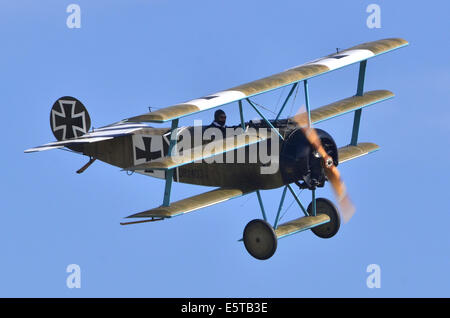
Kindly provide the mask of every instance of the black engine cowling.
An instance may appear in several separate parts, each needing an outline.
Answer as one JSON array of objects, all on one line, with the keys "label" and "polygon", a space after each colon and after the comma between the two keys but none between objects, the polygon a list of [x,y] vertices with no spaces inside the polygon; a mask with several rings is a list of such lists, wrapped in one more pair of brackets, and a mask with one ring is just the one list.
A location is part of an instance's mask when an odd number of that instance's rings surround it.
[{"label": "black engine cowling", "polygon": [[[300,128],[295,128],[284,140],[281,147],[280,160],[280,169],[284,184],[295,182],[302,188],[314,189],[323,186],[325,182],[325,176],[322,164],[322,160],[318,154],[311,145]],[[320,139],[325,150],[333,159],[334,165],[338,166],[338,153],[336,144],[331,136],[323,130],[319,129],[315,129]]]}]

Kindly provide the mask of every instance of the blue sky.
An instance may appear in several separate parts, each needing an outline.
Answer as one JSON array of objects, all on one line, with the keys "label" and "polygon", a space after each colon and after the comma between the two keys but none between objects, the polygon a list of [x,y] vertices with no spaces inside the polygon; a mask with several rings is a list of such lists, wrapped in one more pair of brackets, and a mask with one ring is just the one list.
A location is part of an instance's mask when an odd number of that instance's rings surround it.
[{"label": "blue sky", "polygon": [[[99,1],[17,1],[0,4],[0,60],[2,85],[0,100],[4,115],[1,196],[1,232],[0,296],[53,297],[450,297],[449,178],[446,161],[450,155],[449,126],[450,78],[448,3],[443,1],[416,3],[405,1],[165,1],[161,0]],[[50,107],[57,98],[67,95],[75,96],[87,106],[94,128],[147,111],[148,106],[162,107],[208,94],[272,74],[353,45],[388,37],[403,37],[410,42],[409,47],[369,60],[365,90],[388,89],[397,94],[394,99],[362,111],[360,140],[378,143],[382,150],[339,167],[357,209],[356,216],[333,238],[326,241],[306,232],[280,240],[275,256],[264,262],[253,259],[238,241],[247,222],[261,215],[255,194],[159,223],[123,227],[118,224],[124,216],[159,205],[163,194],[163,181],[138,175],[128,176],[117,168],[98,162],[81,175],[74,173],[88,160],[81,156],[58,150],[26,155],[22,150],[54,140],[48,124]],[[353,66],[310,80],[310,97],[312,108],[355,94],[358,66]],[[347,115],[317,126],[330,132],[340,146],[349,143],[353,116]],[[69,289],[66,285],[66,266],[77,263],[81,269],[81,289]],[[381,29],[368,29],[366,8],[372,2],[381,7]],[[81,7],[81,29],[68,29],[66,8],[73,2]],[[369,289],[366,285],[368,264],[378,264],[381,269],[381,289]],[[281,193],[280,189],[262,192],[266,208],[273,220]],[[174,184],[173,199],[180,199],[206,190],[198,186]],[[275,110],[280,90],[254,99]],[[210,122],[213,111],[181,119],[181,125],[190,125],[197,118]],[[225,107],[229,123],[239,121],[234,103]],[[302,213],[293,204],[281,221],[298,217]],[[328,186],[318,191],[318,196],[334,198]],[[247,107],[244,112],[247,119],[257,118],[257,114]],[[300,197],[307,204],[311,198],[305,190]],[[295,107],[303,103],[301,89]],[[288,194],[285,208],[293,201]]]}]

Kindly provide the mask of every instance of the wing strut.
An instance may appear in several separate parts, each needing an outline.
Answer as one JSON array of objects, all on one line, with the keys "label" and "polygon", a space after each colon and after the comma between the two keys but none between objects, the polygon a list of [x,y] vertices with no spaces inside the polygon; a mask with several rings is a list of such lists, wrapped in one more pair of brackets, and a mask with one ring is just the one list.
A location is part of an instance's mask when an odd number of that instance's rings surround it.
[{"label": "wing strut", "polygon": [[240,115],[241,125],[242,128],[245,132],[245,124],[242,105],[242,100],[239,100],[238,103]]},{"label": "wing strut", "polygon": [[281,139],[282,140],[284,140],[283,136],[279,133],[278,129],[276,129],[270,121],[259,111],[257,107],[251,100],[247,98],[247,101],[253,108],[258,114],[258,115],[262,117],[263,119],[271,129],[275,131]]},{"label": "wing strut", "polygon": [[[359,109],[355,111],[353,127],[351,140],[350,145],[354,145],[353,146],[357,145],[357,141],[358,137],[360,123],[362,111],[362,109]],[[357,91],[356,96],[362,96],[364,92],[364,83],[367,60],[361,61],[360,64]]]},{"label": "wing strut", "polygon": [[264,221],[267,221],[267,218],[263,203],[260,192],[259,190],[256,190],[257,196],[260,206],[262,214]]},{"label": "wing strut", "polygon": [[[165,174],[166,180],[164,195],[163,202],[162,206],[169,206],[170,204],[170,197],[172,184],[173,180],[173,176],[174,170],[172,169],[168,169]],[[176,149],[177,137],[178,126],[179,118],[172,120],[170,142],[167,156],[172,156],[173,149]]]},{"label": "wing strut", "polygon": [[[280,110],[277,115],[275,120],[278,120],[287,103],[295,89],[297,88],[298,84],[298,82],[294,83],[285,100]],[[295,97],[294,100],[295,102]]]}]

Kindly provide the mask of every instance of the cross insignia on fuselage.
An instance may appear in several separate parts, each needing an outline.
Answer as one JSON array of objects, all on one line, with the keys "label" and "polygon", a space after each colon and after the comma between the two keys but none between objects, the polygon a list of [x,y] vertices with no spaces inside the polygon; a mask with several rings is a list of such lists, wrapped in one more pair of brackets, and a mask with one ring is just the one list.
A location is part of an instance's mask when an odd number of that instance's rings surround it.
[{"label": "cross insignia on fuselage", "polygon": [[145,149],[143,150],[137,147],[135,147],[136,160],[143,159],[147,160],[145,161],[147,162],[161,157],[161,151],[151,151],[151,142],[152,138],[150,137],[142,137]]}]

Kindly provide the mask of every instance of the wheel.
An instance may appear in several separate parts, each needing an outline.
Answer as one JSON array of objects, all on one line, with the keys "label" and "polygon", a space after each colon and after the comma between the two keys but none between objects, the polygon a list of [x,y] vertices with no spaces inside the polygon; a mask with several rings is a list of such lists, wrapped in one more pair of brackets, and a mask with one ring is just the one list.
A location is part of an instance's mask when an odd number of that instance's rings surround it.
[{"label": "wheel", "polygon": [[[336,207],[330,200],[323,198],[316,198],[316,213],[318,214],[322,213],[327,214],[330,218],[330,222],[328,222],[319,226],[315,227],[310,230],[319,237],[324,238],[330,238],[334,236],[338,231],[340,227],[340,215]],[[311,215],[312,211],[312,201],[307,208],[308,213]]]},{"label": "wheel", "polygon": [[249,254],[256,258],[260,260],[265,260],[271,257],[275,253],[277,246],[277,237],[273,228],[267,221],[256,219],[249,222],[246,226],[244,230],[243,237],[244,244]]}]

